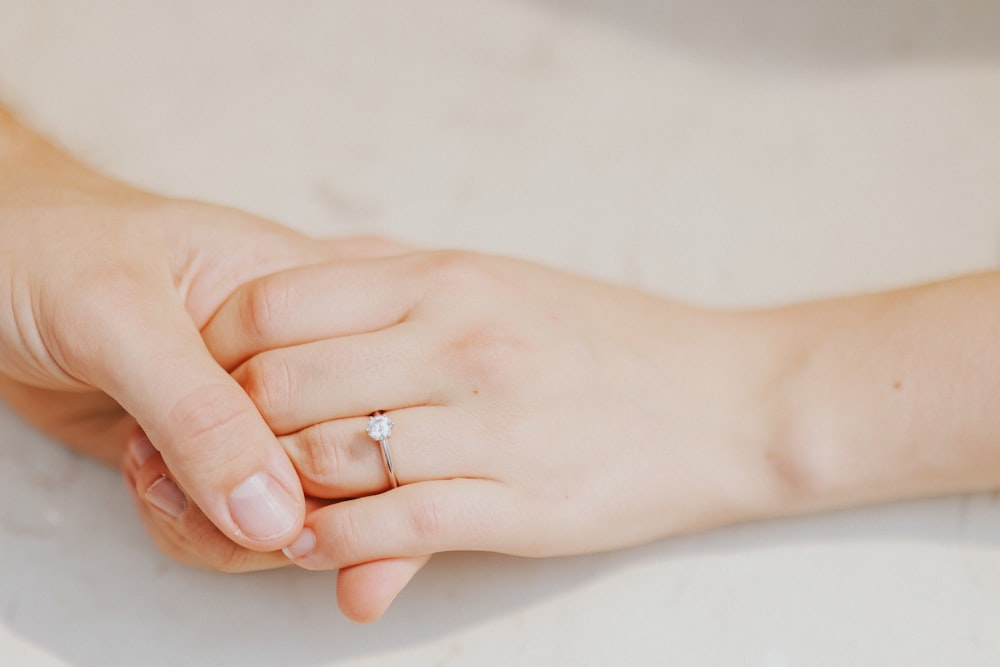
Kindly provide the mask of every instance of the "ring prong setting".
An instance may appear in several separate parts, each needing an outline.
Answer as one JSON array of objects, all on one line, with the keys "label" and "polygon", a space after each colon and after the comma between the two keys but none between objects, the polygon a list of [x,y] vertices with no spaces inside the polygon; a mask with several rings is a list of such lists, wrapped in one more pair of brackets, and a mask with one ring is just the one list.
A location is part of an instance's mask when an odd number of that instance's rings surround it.
[{"label": "ring prong setting", "polygon": [[391,435],[393,427],[393,423],[387,415],[380,413],[376,413],[370,416],[366,431],[371,439],[378,442],[388,439]]}]

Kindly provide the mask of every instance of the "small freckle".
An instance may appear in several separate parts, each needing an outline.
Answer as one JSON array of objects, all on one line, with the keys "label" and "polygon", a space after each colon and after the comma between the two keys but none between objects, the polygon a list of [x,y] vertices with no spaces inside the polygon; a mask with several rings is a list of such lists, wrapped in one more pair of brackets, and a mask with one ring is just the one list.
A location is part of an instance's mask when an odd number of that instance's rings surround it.
[{"label": "small freckle", "polygon": [[902,389],[902,381],[898,380],[896,380],[893,384],[893,389],[898,390]]},{"label": "small freckle", "polygon": [[472,391],[472,392],[474,395],[478,395],[479,394],[479,390],[474,388]]}]

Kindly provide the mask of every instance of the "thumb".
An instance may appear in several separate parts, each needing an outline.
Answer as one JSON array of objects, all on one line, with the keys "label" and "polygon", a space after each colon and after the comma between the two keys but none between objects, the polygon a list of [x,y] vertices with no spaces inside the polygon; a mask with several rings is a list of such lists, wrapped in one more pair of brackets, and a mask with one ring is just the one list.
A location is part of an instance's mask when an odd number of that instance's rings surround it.
[{"label": "thumb", "polygon": [[162,299],[129,300],[132,306],[123,319],[103,327],[103,335],[84,357],[89,360],[88,379],[118,401],[140,424],[184,491],[228,538],[252,550],[271,551],[287,545],[302,529],[305,507],[302,489],[294,469],[277,440],[245,392],[210,356],[192,320],[174,293],[166,293]]}]

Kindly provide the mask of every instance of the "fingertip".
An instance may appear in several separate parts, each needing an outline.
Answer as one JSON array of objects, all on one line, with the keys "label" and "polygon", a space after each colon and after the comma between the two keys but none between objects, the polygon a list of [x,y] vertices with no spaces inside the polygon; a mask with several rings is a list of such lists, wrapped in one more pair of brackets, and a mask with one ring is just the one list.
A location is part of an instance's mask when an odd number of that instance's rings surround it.
[{"label": "fingertip", "polygon": [[295,470],[277,439],[245,393],[227,376],[225,382],[217,385],[207,384],[190,394],[169,413],[172,417],[170,431],[147,426],[148,437],[138,431],[129,443],[129,456],[136,461],[148,457],[140,466],[143,472],[155,461],[162,461],[160,466],[187,496],[191,504],[197,505],[228,539],[248,549],[259,552],[277,551],[290,542],[300,531],[305,519],[305,498]]},{"label": "fingertip", "polygon": [[420,569],[428,562],[430,556],[384,559],[341,569],[338,575],[337,594],[338,605],[345,617],[357,623],[371,623],[380,619],[392,603]]},{"label": "fingertip", "polygon": [[152,506],[174,519],[178,518],[186,511],[188,504],[187,498],[174,481],[164,474],[155,480],[146,490],[143,497]]},{"label": "fingertip", "polygon": [[282,549],[282,551],[288,559],[294,561],[308,556],[315,548],[317,544],[317,540],[315,532],[310,527],[305,527],[300,533],[292,542]]},{"label": "fingertip", "polygon": [[132,450],[131,440],[122,469],[137,499],[149,507],[157,510],[170,519],[177,519],[183,515],[189,504],[187,496],[177,484],[159,453],[154,449],[150,453],[143,447],[141,452],[143,456],[137,457]]},{"label": "fingertip", "polygon": [[137,467],[141,467],[145,462],[158,453],[158,451],[141,428],[137,428],[128,439],[126,446],[127,455]]}]

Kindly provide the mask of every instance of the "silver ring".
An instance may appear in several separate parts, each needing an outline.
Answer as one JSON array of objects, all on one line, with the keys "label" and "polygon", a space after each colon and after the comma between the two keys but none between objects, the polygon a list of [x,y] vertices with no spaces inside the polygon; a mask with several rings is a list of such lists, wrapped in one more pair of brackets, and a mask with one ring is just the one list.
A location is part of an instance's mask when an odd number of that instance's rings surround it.
[{"label": "silver ring", "polygon": [[394,425],[390,418],[381,411],[376,411],[370,415],[368,424],[366,428],[366,432],[371,439],[379,443],[382,458],[385,470],[389,479],[391,488],[397,488],[399,485],[395,472],[389,447],[389,441],[392,431]]}]

